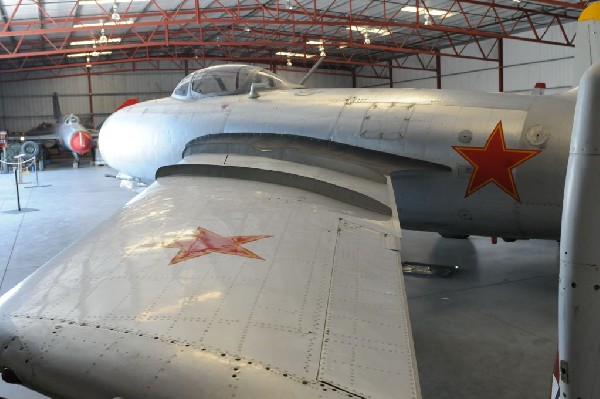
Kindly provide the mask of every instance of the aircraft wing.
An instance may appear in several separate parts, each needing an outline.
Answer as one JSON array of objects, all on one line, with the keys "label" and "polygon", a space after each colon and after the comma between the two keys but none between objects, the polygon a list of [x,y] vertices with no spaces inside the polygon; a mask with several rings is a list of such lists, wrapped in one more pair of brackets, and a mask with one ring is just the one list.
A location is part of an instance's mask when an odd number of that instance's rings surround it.
[{"label": "aircraft wing", "polygon": [[213,153],[188,154],[182,164],[159,169],[158,180],[114,217],[56,257],[0,299],[0,363],[12,370],[25,385],[53,396],[69,398],[234,398],[337,398],[421,398],[399,251],[400,228],[388,180],[359,177],[314,162],[300,163],[245,154]]},{"label": "aircraft wing", "polygon": [[[59,140],[59,135],[55,133],[47,133],[49,134],[41,135],[33,135],[15,136],[9,137],[10,142],[11,141],[17,141],[21,142],[30,141],[55,141]],[[23,137],[23,139],[20,138]]]}]

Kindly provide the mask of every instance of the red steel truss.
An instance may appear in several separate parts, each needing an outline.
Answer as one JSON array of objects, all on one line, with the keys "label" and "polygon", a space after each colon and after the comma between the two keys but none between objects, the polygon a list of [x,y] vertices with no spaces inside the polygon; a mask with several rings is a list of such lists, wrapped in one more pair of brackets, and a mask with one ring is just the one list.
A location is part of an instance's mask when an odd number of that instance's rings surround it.
[{"label": "red steel truss", "polygon": [[[54,16],[49,14],[41,0],[34,0],[38,12],[30,18],[18,18],[24,0],[18,0],[8,15],[4,1],[0,0],[0,9],[3,20],[0,24],[0,72],[25,72],[97,65],[129,64],[149,60],[182,60],[186,59],[229,60],[285,65],[287,56],[276,56],[274,52],[281,51],[315,55],[319,53],[318,45],[309,45],[308,41],[322,41],[327,56],[325,62],[331,70],[350,70],[356,66],[376,66],[436,71],[437,57],[451,57],[501,62],[498,55],[502,40],[515,40],[573,47],[574,37],[564,25],[575,20],[588,1],[524,1],[520,2],[464,0],[449,1],[444,9],[456,15],[440,15],[423,0],[392,1],[388,0],[303,1],[297,0],[267,2],[256,0],[234,1],[216,0],[201,8],[199,0],[183,0],[166,9],[164,0],[149,0],[143,10],[134,11],[133,3],[127,3],[119,9],[120,21],[132,22],[114,26],[110,6],[99,4],[91,6],[96,12],[82,16],[76,2],[66,15]],[[97,39],[102,26],[79,26],[103,21],[106,37],[120,37],[122,42],[72,47],[71,42],[76,39]],[[366,27],[384,33],[367,35],[348,27]],[[89,60],[69,58],[69,54],[92,53]],[[311,60],[305,57],[293,62],[312,63],[319,57]],[[415,7],[417,12],[402,11],[405,6]],[[551,40],[549,30],[561,32]],[[95,54],[110,51],[110,55]]]}]

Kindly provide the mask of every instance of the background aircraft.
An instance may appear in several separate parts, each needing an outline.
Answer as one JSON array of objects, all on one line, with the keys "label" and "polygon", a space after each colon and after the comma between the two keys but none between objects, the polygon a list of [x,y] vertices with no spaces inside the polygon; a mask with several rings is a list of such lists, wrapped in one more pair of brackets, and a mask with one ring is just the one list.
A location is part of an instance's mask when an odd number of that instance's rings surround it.
[{"label": "background aircraft", "polygon": [[71,152],[74,158],[74,166],[79,166],[79,157],[91,151],[94,145],[93,140],[98,137],[98,131],[84,127],[80,122],[78,117],[72,114],[65,116],[62,115],[57,93],[53,93],[53,112],[57,123],[43,123],[36,127],[28,131],[16,139],[22,142],[21,148],[21,152],[29,156],[34,156],[39,154],[42,149],[41,146],[53,147],[58,141],[59,146],[66,149]]}]

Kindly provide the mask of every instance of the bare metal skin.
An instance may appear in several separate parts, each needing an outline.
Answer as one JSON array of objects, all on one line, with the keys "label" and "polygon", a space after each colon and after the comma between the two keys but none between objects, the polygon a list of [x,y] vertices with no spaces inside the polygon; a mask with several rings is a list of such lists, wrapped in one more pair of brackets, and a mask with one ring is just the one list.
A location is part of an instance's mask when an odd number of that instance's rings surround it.
[{"label": "bare metal skin", "polygon": [[[546,96],[533,96],[416,89],[301,89],[255,67],[222,66],[199,71],[185,78],[170,98],[145,102],[125,108],[106,119],[100,134],[100,147],[109,165],[143,181],[153,181],[158,167],[178,163],[186,144],[196,137],[220,133],[280,134],[316,138],[401,156],[411,160],[429,162],[438,168],[426,168],[416,165],[393,176],[397,203],[403,228],[462,235],[474,234],[511,238],[534,238],[555,239],[559,238],[563,188],[576,93]],[[466,195],[474,168],[453,146],[484,147],[499,121],[502,125],[505,145],[510,150],[541,151],[536,155],[511,170],[518,199],[508,194],[492,182]],[[241,67],[246,75],[263,74],[273,87],[258,89],[259,98],[248,98],[249,85],[239,84],[231,87],[208,84],[205,93],[201,83],[224,74],[223,80]]]}]

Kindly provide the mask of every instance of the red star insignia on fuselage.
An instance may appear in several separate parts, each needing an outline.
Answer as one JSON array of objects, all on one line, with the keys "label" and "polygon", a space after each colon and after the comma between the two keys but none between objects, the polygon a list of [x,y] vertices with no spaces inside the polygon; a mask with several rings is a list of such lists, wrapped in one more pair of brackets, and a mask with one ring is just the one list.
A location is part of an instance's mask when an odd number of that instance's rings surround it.
[{"label": "red star insignia on fuselage", "polygon": [[192,235],[192,238],[182,239],[163,245],[167,248],[176,248],[180,250],[170,262],[171,265],[190,259],[216,252],[219,253],[239,256],[263,260],[264,259],[240,245],[265,238],[273,237],[268,235],[246,236],[235,236],[225,237],[199,227]]},{"label": "red star insignia on fuselage", "polygon": [[493,183],[515,199],[520,202],[520,198],[513,177],[512,170],[519,165],[541,152],[540,150],[507,149],[506,146],[503,133],[502,123],[500,120],[488,139],[484,147],[475,147],[451,146],[474,167],[465,196],[467,197],[488,184]]}]

